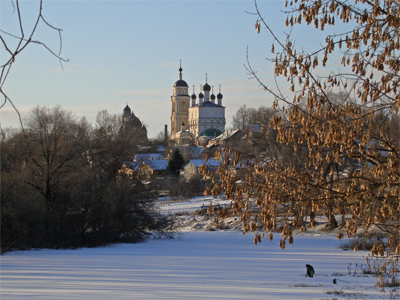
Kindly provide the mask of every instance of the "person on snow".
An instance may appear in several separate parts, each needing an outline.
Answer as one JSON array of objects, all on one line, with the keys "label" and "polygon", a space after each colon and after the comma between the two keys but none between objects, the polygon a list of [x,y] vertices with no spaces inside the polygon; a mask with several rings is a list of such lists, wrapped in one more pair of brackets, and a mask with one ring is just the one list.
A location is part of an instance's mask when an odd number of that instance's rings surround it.
[{"label": "person on snow", "polygon": [[313,267],[314,266],[312,266],[308,264],[306,264],[307,271],[306,272],[306,277],[311,277],[312,279],[315,273],[315,271]]}]

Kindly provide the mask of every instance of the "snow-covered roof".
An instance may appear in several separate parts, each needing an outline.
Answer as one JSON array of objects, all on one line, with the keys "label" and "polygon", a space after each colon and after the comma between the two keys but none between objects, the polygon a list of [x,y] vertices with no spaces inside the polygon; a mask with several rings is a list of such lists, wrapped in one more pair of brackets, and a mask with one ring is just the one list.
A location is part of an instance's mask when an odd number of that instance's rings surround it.
[{"label": "snow-covered roof", "polygon": [[207,148],[211,148],[212,147],[216,144],[221,141],[223,142],[228,139],[242,131],[239,129],[234,129],[236,130],[232,130],[226,131],[220,135],[210,140],[210,141],[207,146]]},{"label": "snow-covered roof", "polygon": [[190,163],[192,163],[197,167],[201,166],[201,165],[205,164],[212,167],[218,167],[221,163],[222,162],[215,160],[217,159],[208,159],[208,160],[206,163],[205,159],[190,159],[187,163],[186,162],[182,168],[183,168]]},{"label": "snow-covered roof", "polygon": [[195,146],[191,146],[191,154],[193,158],[197,158],[201,156],[204,152],[205,151],[204,147]]},{"label": "snow-covered roof", "polygon": [[140,164],[140,161],[133,161],[135,162],[130,161],[126,161],[125,163],[124,161],[124,165],[128,168],[134,171],[137,171]]},{"label": "snow-covered roof", "polygon": [[236,130],[232,130],[226,131],[220,135],[215,138],[214,140],[218,140],[216,141],[222,140],[222,141],[233,136],[241,130],[239,129],[234,129]]},{"label": "snow-covered roof", "polygon": [[142,162],[151,168],[151,169],[156,170],[166,170],[168,165],[168,160],[164,159],[157,159],[155,160],[150,160],[144,161]]}]

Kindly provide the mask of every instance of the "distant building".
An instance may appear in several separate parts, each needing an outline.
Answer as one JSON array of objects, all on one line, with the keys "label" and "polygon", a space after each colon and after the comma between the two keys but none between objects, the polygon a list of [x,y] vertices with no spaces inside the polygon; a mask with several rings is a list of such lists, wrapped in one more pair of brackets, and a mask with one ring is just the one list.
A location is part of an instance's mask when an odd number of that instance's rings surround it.
[{"label": "distant building", "polygon": [[216,137],[212,139],[208,142],[207,148],[212,148],[222,146],[220,145],[227,146],[234,146],[237,144],[242,142],[241,140],[243,136],[243,132],[239,129],[234,129],[236,130],[231,130],[227,131]]},{"label": "distant building", "polygon": [[174,83],[173,90],[173,94],[171,97],[172,104],[171,121],[171,138],[175,138],[176,133],[188,130],[188,112],[190,96],[188,94],[188,84],[182,78],[182,72],[183,70],[180,66],[179,71],[179,80]]},{"label": "distant building", "polygon": [[140,165],[141,162],[131,162],[127,161],[125,162],[124,162],[121,168],[118,173],[119,173],[119,175],[125,176],[132,179],[133,178],[137,178],[138,176],[138,169]]},{"label": "distant building", "polygon": [[159,159],[157,160],[150,160],[142,161],[139,166],[138,169],[138,173],[139,179],[150,179],[154,177],[158,177],[166,175],[166,171],[168,166],[168,160],[163,159]]},{"label": "distant building", "polygon": [[145,179],[152,179],[156,177],[160,177],[165,176],[168,164],[168,160],[162,159],[157,159],[153,160],[143,160],[131,162],[125,161],[118,174],[126,176],[130,178],[137,178],[142,180]]},{"label": "distant building", "polygon": [[188,84],[182,78],[182,73],[183,69],[179,67],[179,80],[175,82],[173,89],[173,94],[171,97],[172,104],[171,121],[171,134],[170,138],[177,145],[186,145],[192,143],[197,137],[208,137],[208,139],[218,136],[224,132],[226,123],[225,114],[225,107],[221,105],[223,96],[220,92],[216,97],[207,81],[206,76],[206,82],[198,96],[198,102],[196,101],[197,97],[193,91],[191,98],[188,94]]},{"label": "distant building", "polygon": [[139,119],[139,118],[135,116],[135,115],[128,105],[125,105],[127,106],[123,109],[122,120],[122,128],[125,129],[132,129],[135,131],[135,135],[137,135],[138,139],[141,143],[146,142],[148,142],[147,131],[146,127],[145,127]]},{"label": "distant building", "polygon": [[198,170],[201,165],[206,165],[209,169],[211,171],[215,171],[221,163],[220,161],[213,159],[208,159],[207,162],[203,159],[191,159],[184,164],[180,172],[180,176],[187,182],[195,175],[199,175],[199,170]]},{"label": "distant building", "polygon": [[216,98],[212,91],[211,96],[210,94],[211,88],[208,84],[206,78],[206,84],[203,86],[204,96],[201,92],[199,95],[199,100],[196,104],[196,96],[193,92],[192,99],[192,105],[189,109],[189,117],[188,122],[190,127],[190,131],[192,135],[196,138],[201,136],[212,137],[212,138],[218,136],[225,131],[226,118],[225,120],[225,108],[222,104],[222,100],[223,96],[220,92],[217,96],[217,104],[215,100]]}]

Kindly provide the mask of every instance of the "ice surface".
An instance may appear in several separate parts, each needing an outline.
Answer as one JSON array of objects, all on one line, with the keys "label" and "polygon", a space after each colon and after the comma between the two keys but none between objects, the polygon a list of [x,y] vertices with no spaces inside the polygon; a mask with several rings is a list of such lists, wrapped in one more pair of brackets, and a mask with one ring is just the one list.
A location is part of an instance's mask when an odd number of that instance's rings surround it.
[{"label": "ice surface", "polygon": [[[49,250],[12,252],[1,257],[1,299],[185,299],[347,299],[351,298],[366,299],[381,299],[383,295],[374,288],[375,279],[371,277],[352,276],[347,273],[348,264],[363,263],[365,252],[344,251],[338,248],[339,241],[334,236],[295,236],[294,246],[288,245],[285,251],[278,248],[279,235],[272,242],[264,241],[256,246],[252,242],[251,234],[217,231],[211,232],[197,231],[183,234],[181,239],[161,240],[151,240],[145,243],[135,244],[122,244],[110,247],[72,250]],[[306,263],[314,266],[316,273],[315,278],[305,278]],[[326,291],[337,291],[347,293],[348,297],[333,294],[327,295]],[[338,284],[333,284],[333,278],[339,279]]]}]

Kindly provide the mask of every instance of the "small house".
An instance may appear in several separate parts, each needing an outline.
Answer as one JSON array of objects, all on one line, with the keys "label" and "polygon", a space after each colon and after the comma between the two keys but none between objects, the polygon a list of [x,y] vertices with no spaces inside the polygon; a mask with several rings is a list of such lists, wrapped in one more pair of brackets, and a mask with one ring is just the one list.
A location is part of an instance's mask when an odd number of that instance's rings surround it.
[{"label": "small house", "polygon": [[129,178],[137,178],[138,176],[138,170],[140,163],[141,162],[135,162],[127,161],[125,162],[124,162],[121,168],[118,172],[120,176],[125,176]]},{"label": "small house", "polygon": [[164,176],[166,172],[168,164],[168,160],[162,159],[157,159],[153,160],[146,160],[141,162],[139,167],[138,168],[138,175],[140,179],[148,179],[159,176]]},{"label": "small house", "polygon": [[212,171],[216,170],[221,163],[221,162],[215,159],[208,159],[208,162],[204,159],[192,159],[188,161],[187,161],[182,167],[180,174],[181,177],[187,182],[195,175],[199,175],[199,167],[204,164],[208,166],[211,172]]}]

